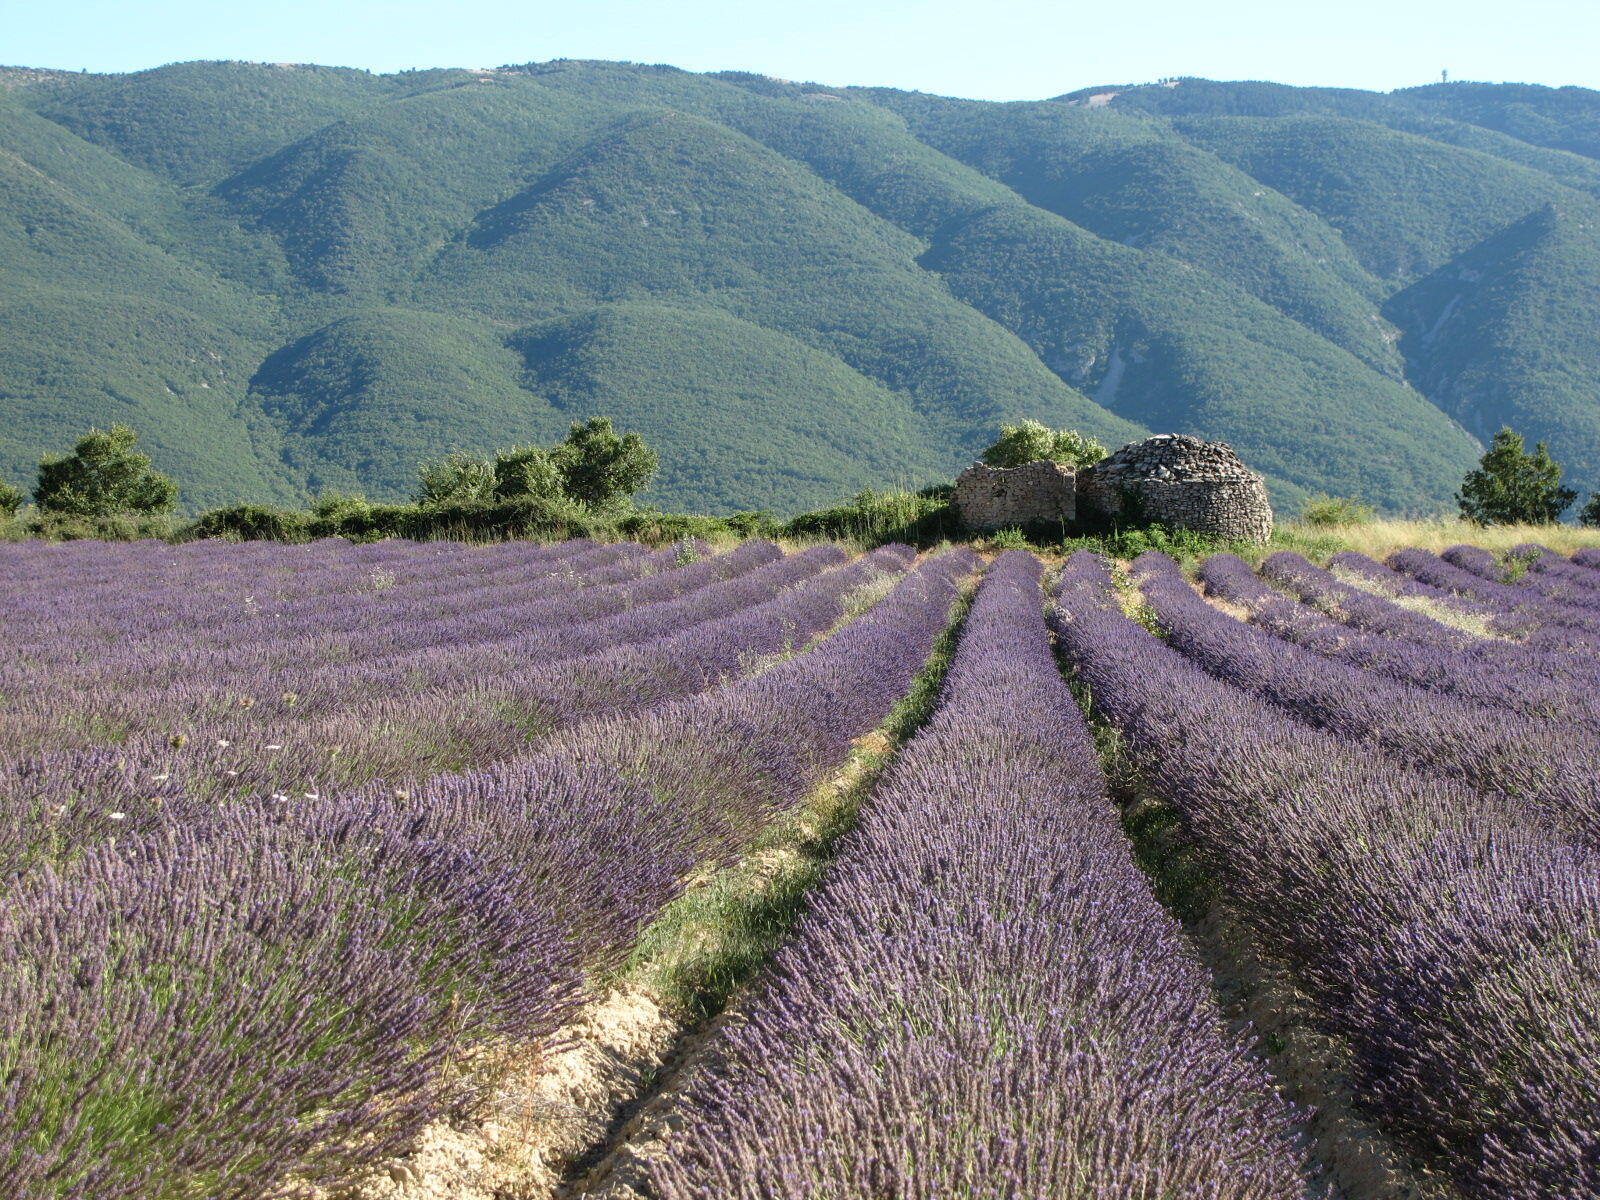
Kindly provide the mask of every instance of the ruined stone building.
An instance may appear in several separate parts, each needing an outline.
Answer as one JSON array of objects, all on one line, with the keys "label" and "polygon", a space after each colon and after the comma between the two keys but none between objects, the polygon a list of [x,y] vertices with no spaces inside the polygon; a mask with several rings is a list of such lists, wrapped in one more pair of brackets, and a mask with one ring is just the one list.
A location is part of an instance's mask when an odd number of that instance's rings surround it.
[{"label": "ruined stone building", "polygon": [[986,530],[1042,524],[1071,523],[1075,514],[1074,468],[1044,459],[1014,468],[994,468],[978,462],[961,474],[956,482],[953,500],[959,511],[964,525],[973,530]]},{"label": "ruined stone building", "polygon": [[1264,542],[1271,536],[1273,516],[1262,477],[1249,470],[1229,445],[1185,435],[1164,434],[1124,446],[1100,462],[1076,472],[1069,466],[1042,461],[1007,470],[976,464],[957,478],[954,501],[966,526],[974,531],[1095,519],[1129,525],[1160,524],[1229,540]]}]

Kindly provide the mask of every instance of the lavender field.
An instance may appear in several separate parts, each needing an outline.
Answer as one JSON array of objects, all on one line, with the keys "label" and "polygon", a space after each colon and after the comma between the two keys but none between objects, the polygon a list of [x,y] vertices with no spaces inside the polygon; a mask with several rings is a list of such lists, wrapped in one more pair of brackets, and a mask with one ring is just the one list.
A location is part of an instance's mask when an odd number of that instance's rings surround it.
[{"label": "lavender field", "polygon": [[1114,1200],[1582,1200],[1600,1196],[1600,554],[1404,550],[1386,559],[1211,556],[1193,575],[1158,553],[1133,560],[821,546],[328,542],[0,543],[0,1196],[28,1200],[650,1197],[660,1200]]}]

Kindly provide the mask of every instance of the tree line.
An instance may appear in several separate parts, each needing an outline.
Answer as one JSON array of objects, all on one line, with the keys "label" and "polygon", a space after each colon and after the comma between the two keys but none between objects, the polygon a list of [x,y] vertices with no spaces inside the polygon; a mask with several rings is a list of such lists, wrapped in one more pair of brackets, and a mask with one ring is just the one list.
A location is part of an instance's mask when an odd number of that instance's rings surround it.
[{"label": "tree line", "polygon": [[[658,454],[636,433],[618,433],[607,416],[573,423],[567,436],[554,446],[516,445],[489,457],[459,451],[420,465],[413,501],[418,508],[534,500],[574,506],[595,514],[614,514],[627,507],[658,470]],[[31,501],[45,524],[75,521],[88,525],[122,519],[137,521],[167,517],[177,508],[179,485],[169,476],[154,469],[149,456],[136,449],[137,435],[130,426],[115,423],[109,430],[89,429],[69,454],[41,459]],[[363,497],[326,493],[311,507],[314,515],[372,507]],[[18,487],[0,480],[0,516],[15,519],[26,497]],[[240,505],[224,511],[243,521],[273,511],[258,505]]]},{"label": "tree line", "polygon": [[[467,512],[497,505],[555,505],[592,516],[620,516],[657,471],[660,456],[636,432],[619,433],[607,416],[573,423],[567,436],[553,446],[516,445],[488,456],[459,450],[420,464],[412,501],[417,510]],[[42,458],[31,498],[44,522],[76,520],[87,523],[164,517],[175,510],[180,489],[172,478],[154,469],[148,456],[137,450],[134,429],[115,423],[109,430],[89,429],[69,454]],[[1462,518],[1477,525],[1554,523],[1577,499],[1577,491],[1561,484],[1562,470],[1541,441],[1529,452],[1521,435],[1503,427],[1455,496]],[[1071,430],[1053,430],[1034,420],[1002,426],[998,440],[980,455],[990,467],[1013,467],[1044,458],[1087,467],[1108,453],[1097,441]],[[287,515],[263,506],[246,504],[205,514],[196,525],[199,532],[275,536]],[[328,530],[339,531],[352,514],[375,509],[364,498],[329,493],[316,502],[308,516],[323,519]],[[1314,523],[1338,524],[1371,516],[1371,507],[1349,498],[1324,498],[1308,506],[1306,517]],[[19,488],[0,479],[0,517],[15,519],[26,497]],[[1594,492],[1578,515],[1582,525],[1600,527],[1600,492]],[[733,525],[755,531],[776,525],[767,514],[741,514]],[[941,500],[943,488],[926,489],[928,500]]]}]

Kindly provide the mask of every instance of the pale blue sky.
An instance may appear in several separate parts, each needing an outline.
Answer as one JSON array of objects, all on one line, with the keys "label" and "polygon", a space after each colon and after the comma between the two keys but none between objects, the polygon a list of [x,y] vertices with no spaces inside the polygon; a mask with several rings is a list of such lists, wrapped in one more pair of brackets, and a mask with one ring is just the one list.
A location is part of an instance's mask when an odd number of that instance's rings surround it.
[{"label": "pale blue sky", "polygon": [[1391,89],[1450,77],[1600,87],[1600,3],[1589,0],[1456,1],[1224,0],[1108,0],[1050,3],[1045,0],[791,0],[782,4],[750,0],[533,0],[461,0],[453,4],[407,0],[243,0],[0,0],[0,64],[126,72],[190,58],[312,62],[387,71],[424,66],[490,66],[563,57],[663,62],[694,70],[737,69],[840,85],[876,84],[990,99],[1042,98],[1090,85],[1188,75]]}]

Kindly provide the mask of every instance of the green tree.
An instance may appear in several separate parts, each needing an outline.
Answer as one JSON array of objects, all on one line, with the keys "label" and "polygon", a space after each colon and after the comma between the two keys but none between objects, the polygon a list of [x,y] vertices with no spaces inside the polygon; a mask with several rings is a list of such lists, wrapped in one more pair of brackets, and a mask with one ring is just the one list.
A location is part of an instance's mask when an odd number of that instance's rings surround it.
[{"label": "green tree", "polygon": [[558,498],[563,494],[564,482],[562,473],[553,460],[550,452],[538,446],[526,445],[499,452],[492,466],[492,493],[496,499],[512,499],[521,497]]},{"label": "green tree", "polygon": [[588,421],[574,423],[566,439],[556,445],[550,453],[551,460],[561,475],[563,491],[571,498],[595,508],[605,508],[615,506],[644,487],[656,472],[659,455],[636,433],[616,434],[609,417],[592,417]]},{"label": "green tree", "polygon": [[0,518],[10,519],[15,516],[22,503],[23,495],[20,489],[4,481],[0,481]]},{"label": "green tree", "polygon": [[426,504],[486,498],[495,488],[497,481],[496,463],[483,456],[457,450],[440,459],[423,462],[419,465],[418,484],[414,496],[415,503]]},{"label": "green tree", "polygon": [[156,514],[170,512],[176,505],[179,487],[171,478],[153,470],[148,456],[133,449],[138,437],[130,427],[115,423],[108,432],[93,428],[77,442],[71,455],[41,460],[34,496],[36,505],[44,513],[102,517],[124,514]]},{"label": "green tree", "polygon": [[1468,473],[1456,498],[1463,518],[1477,524],[1546,524],[1554,522],[1576,497],[1576,490],[1560,486],[1562,468],[1549,457],[1545,443],[1539,442],[1531,455],[1525,449],[1523,437],[1504,427],[1496,435],[1477,468]]},{"label": "green tree", "polygon": [[1600,527],[1600,492],[1593,492],[1590,496],[1580,514],[1579,520],[1582,525],[1590,527]]},{"label": "green tree", "polygon": [[1094,439],[1072,430],[1053,430],[1036,420],[1028,419],[1016,425],[1002,425],[999,439],[981,454],[982,461],[991,467],[1014,468],[1034,461],[1049,460],[1082,468],[1106,458],[1107,449]]}]

